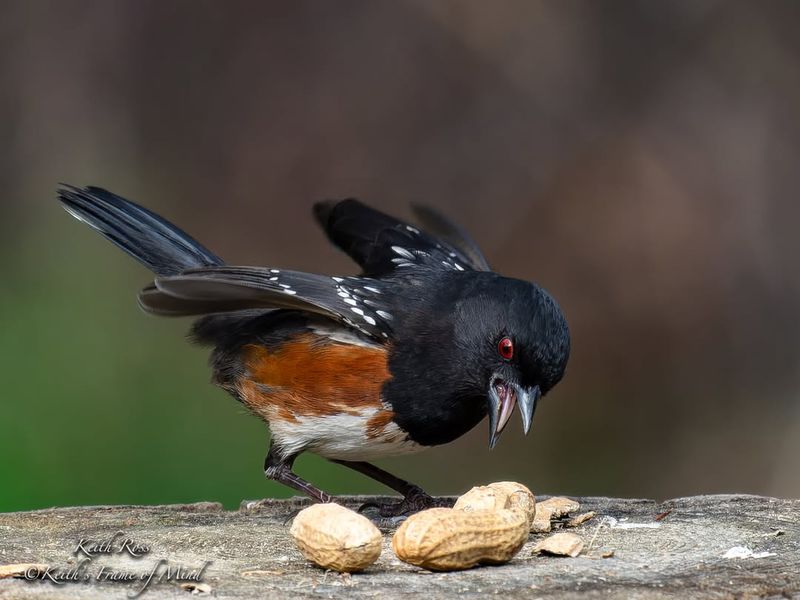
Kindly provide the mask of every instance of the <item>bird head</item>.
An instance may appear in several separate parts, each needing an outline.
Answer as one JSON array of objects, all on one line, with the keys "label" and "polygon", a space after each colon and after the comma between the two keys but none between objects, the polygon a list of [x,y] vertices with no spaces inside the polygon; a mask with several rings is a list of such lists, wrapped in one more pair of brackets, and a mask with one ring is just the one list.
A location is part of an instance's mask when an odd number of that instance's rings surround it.
[{"label": "bird head", "polygon": [[524,433],[528,434],[538,400],[562,379],[568,359],[570,348],[569,330],[563,313],[553,298],[539,286],[529,282],[487,274],[478,280],[472,290],[455,303],[452,326],[459,356],[464,358],[473,394],[481,393],[485,398],[490,430],[489,445],[494,447],[517,407],[521,415]]}]

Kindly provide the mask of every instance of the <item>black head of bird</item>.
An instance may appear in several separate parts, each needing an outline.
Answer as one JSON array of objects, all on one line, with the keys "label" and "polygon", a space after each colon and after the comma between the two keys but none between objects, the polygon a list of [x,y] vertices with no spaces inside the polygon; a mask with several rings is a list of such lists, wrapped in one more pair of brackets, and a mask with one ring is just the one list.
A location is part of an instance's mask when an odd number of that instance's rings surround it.
[{"label": "black head of bird", "polygon": [[[490,447],[494,447],[517,406],[520,412],[525,433],[529,431],[538,399],[560,381],[566,366],[570,345],[568,329],[562,312],[549,294],[535,284],[499,276],[491,272],[455,272],[445,276],[433,276],[434,281],[418,284],[414,289],[426,291],[416,301],[406,300],[399,314],[389,369],[396,375],[387,385],[387,398],[393,401],[400,424],[413,431],[420,444],[433,445],[449,442],[464,434],[488,414]],[[408,278],[425,280],[427,276],[408,274]]]}]

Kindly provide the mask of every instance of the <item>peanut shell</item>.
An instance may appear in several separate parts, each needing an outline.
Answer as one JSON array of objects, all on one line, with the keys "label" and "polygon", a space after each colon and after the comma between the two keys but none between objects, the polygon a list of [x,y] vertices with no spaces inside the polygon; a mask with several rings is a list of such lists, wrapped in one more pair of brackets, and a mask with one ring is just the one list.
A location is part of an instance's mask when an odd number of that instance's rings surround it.
[{"label": "peanut shell", "polygon": [[564,497],[554,497],[537,503],[535,517],[532,521],[531,526],[531,531],[535,533],[545,533],[551,531],[551,519],[557,519],[575,511],[579,510],[580,506],[578,502]]},{"label": "peanut shell", "polygon": [[527,514],[529,523],[533,522],[536,512],[536,503],[534,494],[524,485],[514,482],[497,482],[484,486],[478,486],[474,487],[457,499],[454,509],[469,511],[484,510],[495,510],[515,508],[519,508]]},{"label": "peanut shell", "polygon": [[542,553],[561,556],[567,556],[574,557],[578,556],[584,547],[584,543],[580,537],[572,533],[563,532],[554,534],[537,543],[532,550],[533,553]]}]

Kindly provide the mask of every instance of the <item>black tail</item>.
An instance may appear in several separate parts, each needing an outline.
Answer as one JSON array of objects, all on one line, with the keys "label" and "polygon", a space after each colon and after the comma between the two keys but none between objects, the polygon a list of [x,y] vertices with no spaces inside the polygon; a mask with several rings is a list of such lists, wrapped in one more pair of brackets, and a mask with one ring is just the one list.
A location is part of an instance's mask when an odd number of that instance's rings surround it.
[{"label": "black tail", "polygon": [[223,265],[223,261],[179,228],[150,211],[101,188],[89,187],[84,189],[63,185],[58,192],[59,199],[66,211],[79,220],[87,224],[140,262],[156,274],[162,276],[174,275],[188,269],[206,266]]}]

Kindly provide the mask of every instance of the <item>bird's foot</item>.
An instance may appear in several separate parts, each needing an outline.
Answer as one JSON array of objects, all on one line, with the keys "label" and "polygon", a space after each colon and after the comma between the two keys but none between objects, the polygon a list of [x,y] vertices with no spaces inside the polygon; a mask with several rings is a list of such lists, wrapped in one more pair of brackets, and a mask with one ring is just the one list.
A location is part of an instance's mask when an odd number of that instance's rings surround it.
[{"label": "bird's foot", "polygon": [[435,498],[424,492],[421,488],[414,486],[411,490],[402,500],[395,502],[372,502],[366,503],[359,508],[359,512],[381,523],[392,524],[398,523],[414,513],[434,507],[452,507],[454,500],[446,498]]}]

